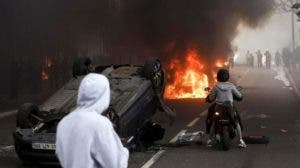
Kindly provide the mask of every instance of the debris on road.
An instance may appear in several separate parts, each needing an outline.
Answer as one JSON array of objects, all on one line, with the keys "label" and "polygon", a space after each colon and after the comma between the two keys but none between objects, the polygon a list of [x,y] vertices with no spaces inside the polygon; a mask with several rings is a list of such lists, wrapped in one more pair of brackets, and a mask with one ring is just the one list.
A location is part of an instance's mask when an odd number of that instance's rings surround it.
[{"label": "debris on road", "polygon": [[262,119],[270,117],[269,116],[265,114],[261,114],[256,117],[261,118],[262,118]]},{"label": "debris on road", "polygon": [[277,73],[277,74],[274,78],[278,80],[283,82],[286,87],[289,87],[290,85],[290,81],[289,81],[283,68],[282,67],[279,67],[274,69]]},{"label": "debris on road", "polygon": [[202,140],[204,136],[204,132],[202,131],[199,131],[195,132],[185,132],[179,135],[178,140],[178,144],[181,145],[196,144],[194,143],[201,144],[202,142]]},{"label": "debris on road", "polygon": [[248,144],[268,144],[270,142],[270,138],[265,136],[257,135],[253,135],[249,136],[243,137],[244,141]]},{"label": "debris on road", "polygon": [[285,129],[280,129],[281,132],[286,133],[289,131]]},{"label": "debris on road", "polygon": [[244,121],[245,120],[256,118],[263,119],[271,118],[271,116],[270,115],[262,114],[257,114],[253,115],[249,114],[251,115],[247,115],[244,117]]},{"label": "debris on road", "polygon": [[260,128],[265,129],[266,127],[267,126],[261,125]]}]

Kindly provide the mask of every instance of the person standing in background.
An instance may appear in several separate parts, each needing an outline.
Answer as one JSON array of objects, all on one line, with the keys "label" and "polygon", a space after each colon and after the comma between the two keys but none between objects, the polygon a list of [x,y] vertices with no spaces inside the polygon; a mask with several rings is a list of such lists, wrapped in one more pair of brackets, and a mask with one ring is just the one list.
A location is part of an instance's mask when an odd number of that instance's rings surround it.
[{"label": "person standing in background", "polygon": [[254,55],[251,53],[249,57],[250,65],[253,69],[254,66]]},{"label": "person standing in background", "polygon": [[281,56],[279,52],[277,51],[275,55],[275,60],[276,66],[280,66],[280,58]]},{"label": "person standing in background", "polygon": [[257,54],[257,60],[258,68],[262,68],[263,64],[262,66],[262,57],[263,57],[261,52],[259,49],[256,54]]},{"label": "person standing in background", "polygon": [[270,52],[268,50],[265,52],[266,62],[266,68],[269,69],[271,68],[271,58],[272,60],[271,56],[272,57]]},{"label": "person standing in background", "polygon": [[232,68],[234,67],[234,56],[232,55],[230,56],[229,57],[229,67]]},{"label": "person standing in background", "polygon": [[251,66],[250,61],[251,57],[250,59],[250,54],[249,49],[246,54],[246,62],[247,66]]}]

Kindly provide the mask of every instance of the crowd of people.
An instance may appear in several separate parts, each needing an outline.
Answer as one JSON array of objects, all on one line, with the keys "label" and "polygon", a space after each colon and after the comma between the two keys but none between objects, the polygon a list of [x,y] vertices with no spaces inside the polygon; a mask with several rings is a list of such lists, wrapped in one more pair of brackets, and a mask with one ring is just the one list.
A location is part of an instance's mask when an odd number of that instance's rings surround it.
[{"label": "crowd of people", "polygon": [[246,62],[247,66],[251,67],[264,68],[271,69],[272,65],[279,66],[283,66],[287,67],[290,71],[300,72],[300,46],[299,46],[293,51],[292,52],[289,48],[285,48],[281,50],[283,51],[277,51],[272,55],[270,51],[268,50],[267,49],[264,53],[260,50],[255,51],[257,52],[251,52],[248,50],[246,54]]},{"label": "crowd of people", "polygon": [[246,60],[247,66],[254,67],[263,68],[264,66],[268,69],[272,69],[271,68],[273,62],[275,63],[276,66],[280,66],[282,61],[281,55],[278,50],[275,54],[275,55],[274,59],[273,57],[270,51],[268,50],[267,49],[264,53],[264,55],[261,50],[259,50],[254,53],[252,53],[248,50],[246,54]]},{"label": "crowd of people", "polygon": [[283,49],[282,52],[281,56],[282,60],[282,64],[287,67],[290,71],[296,72],[300,72],[300,46],[299,46],[293,51],[289,50],[291,49],[285,48]]}]

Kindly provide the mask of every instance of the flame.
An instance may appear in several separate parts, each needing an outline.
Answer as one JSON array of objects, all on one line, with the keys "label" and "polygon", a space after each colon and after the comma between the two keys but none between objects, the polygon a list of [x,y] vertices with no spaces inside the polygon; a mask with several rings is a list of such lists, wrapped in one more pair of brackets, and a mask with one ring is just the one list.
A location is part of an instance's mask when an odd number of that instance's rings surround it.
[{"label": "flame", "polygon": [[[205,98],[208,93],[203,89],[211,85],[217,84],[217,70],[221,68],[228,68],[229,62],[221,59],[217,59],[213,65],[213,63],[205,67],[204,63],[200,59],[201,57],[197,50],[191,49],[186,52],[185,56],[185,60],[177,59],[175,58],[171,60],[168,67],[167,67],[169,74],[167,74],[167,81],[172,81],[171,83],[167,83],[164,96],[167,99],[171,99],[194,98]],[[205,70],[209,69],[212,70],[210,76],[210,80],[207,75]]]},{"label": "flame", "polygon": [[49,78],[49,76],[47,72],[43,70],[41,74],[42,81],[43,80],[48,80]]},{"label": "flame", "polygon": [[216,67],[219,68],[224,68],[228,66],[229,64],[229,62],[227,61],[217,60],[215,64]]},{"label": "flame", "polygon": [[201,63],[199,55],[196,50],[189,50],[186,55],[184,62],[182,62],[178,59],[174,59],[170,61],[169,68],[170,72],[174,72],[173,73],[172,75],[168,75],[167,77],[173,79],[173,83],[167,85],[165,91],[165,98],[170,99],[193,98],[204,98],[207,96],[207,92],[203,89],[209,86],[208,77],[204,72],[204,67],[203,63]]},{"label": "flame", "polygon": [[213,70],[212,73],[214,84],[218,82],[217,79],[217,70],[218,69],[225,68],[227,69],[229,65],[229,62],[227,61],[220,60],[216,60],[215,65],[215,66],[217,69],[216,69]]},{"label": "flame", "polygon": [[224,64],[227,68],[229,66],[229,62],[227,61],[225,61]]},{"label": "flame", "polygon": [[48,71],[49,72],[53,66],[53,61],[47,56],[46,56],[42,63],[43,68],[41,74],[41,79],[44,80],[49,80],[49,75]]},{"label": "flame", "polygon": [[52,60],[48,57],[46,57],[45,61],[45,65],[47,68],[51,68],[53,65],[53,64]]}]

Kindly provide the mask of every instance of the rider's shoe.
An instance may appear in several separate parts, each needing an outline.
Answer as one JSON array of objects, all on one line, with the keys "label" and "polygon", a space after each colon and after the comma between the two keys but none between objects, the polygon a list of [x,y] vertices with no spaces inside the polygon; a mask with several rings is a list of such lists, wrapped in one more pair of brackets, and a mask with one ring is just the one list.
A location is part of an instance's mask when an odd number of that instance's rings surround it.
[{"label": "rider's shoe", "polygon": [[240,139],[238,146],[242,148],[247,148],[247,146],[243,139]]},{"label": "rider's shoe", "polygon": [[212,147],[213,145],[213,141],[210,139],[208,139],[207,141],[207,145],[206,143],[207,147]]}]

